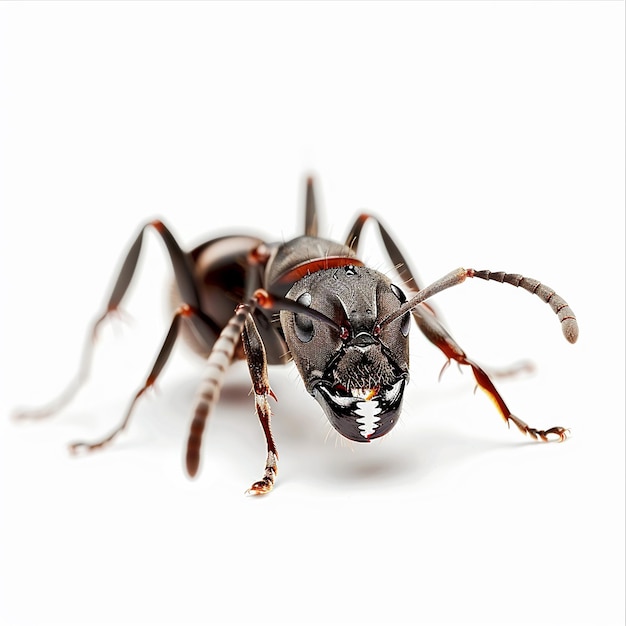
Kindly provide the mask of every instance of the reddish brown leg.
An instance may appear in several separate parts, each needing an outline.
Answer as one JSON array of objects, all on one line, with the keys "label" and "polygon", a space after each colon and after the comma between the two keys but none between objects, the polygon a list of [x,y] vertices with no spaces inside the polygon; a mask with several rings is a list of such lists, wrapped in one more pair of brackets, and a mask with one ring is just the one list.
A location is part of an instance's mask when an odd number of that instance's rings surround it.
[{"label": "reddish brown leg", "polygon": [[271,410],[269,402],[270,396],[276,401],[276,397],[270,387],[267,368],[267,360],[264,345],[257,329],[252,315],[248,314],[245,324],[242,339],[255,396],[255,409],[264,432],[267,444],[267,455],[263,477],[249,488],[246,493],[250,495],[261,495],[269,492],[273,487],[277,473],[277,466],[278,454],[271,430]]},{"label": "reddish brown leg", "polygon": [[514,415],[511,412],[489,377],[483,369],[470,359],[442,325],[428,310],[419,307],[413,312],[416,320],[425,336],[444,353],[448,360],[446,366],[452,359],[460,365],[466,365],[471,367],[478,386],[485,391],[492,400],[505,421],[509,424],[513,422],[523,434],[527,434],[533,438],[549,441],[549,435],[555,435],[558,441],[565,440],[569,431],[565,428],[559,426],[550,428],[546,430],[540,430],[530,426]]},{"label": "reddish brown leg", "polygon": [[[441,372],[445,371],[451,360],[455,360],[459,365],[467,365],[471,367],[477,383],[490,397],[507,423],[512,422],[525,434],[548,441],[548,435],[556,435],[559,441],[563,441],[567,436],[568,430],[562,427],[554,427],[544,431],[533,428],[511,413],[487,373],[467,357],[465,353],[439,321],[436,310],[428,303],[424,302],[412,310],[414,318],[424,335],[445,354],[448,359]],[[467,270],[467,276],[510,283],[515,286],[520,286],[537,295],[551,306],[559,317],[564,335],[572,344],[576,339],[578,332],[575,318],[572,311],[562,298],[540,282],[517,275],[495,272]],[[346,240],[346,244],[356,251],[364,224],[370,219],[376,223],[386,251],[404,283],[410,288],[420,291],[416,278],[404,256],[382,224],[373,216],[365,213],[358,216]],[[532,364],[525,362],[503,370],[494,372],[494,376],[508,376],[532,369]]]}]

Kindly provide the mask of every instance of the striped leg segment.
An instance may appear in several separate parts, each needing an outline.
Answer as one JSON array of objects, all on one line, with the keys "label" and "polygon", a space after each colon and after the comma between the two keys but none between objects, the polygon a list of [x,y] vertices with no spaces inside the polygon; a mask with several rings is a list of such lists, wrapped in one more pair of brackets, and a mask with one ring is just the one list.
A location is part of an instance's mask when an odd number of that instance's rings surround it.
[{"label": "striped leg segment", "polygon": [[251,306],[242,304],[237,307],[234,315],[223,329],[217,339],[207,360],[205,372],[200,388],[188,439],[186,457],[186,468],[190,477],[195,477],[199,469],[202,438],[208,416],[218,401],[225,374],[233,358],[238,343],[239,343],[245,322]]},{"label": "striped leg segment", "polygon": [[256,412],[264,432],[267,443],[267,456],[263,477],[249,488],[246,493],[253,495],[259,495],[267,493],[272,489],[277,472],[277,462],[278,456],[271,430],[271,409],[269,403],[269,397],[276,398],[270,387],[267,370],[267,360],[264,346],[252,315],[258,303],[254,297],[249,304],[240,304],[218,338],[207,361],[206,372],[200,389],[188,440],[186,460],[187,473],[193,478],[199,470],[202,438],[207,419],[218,400],[226,371],[232,360],[238,343],[242,340],[254,389]]}]

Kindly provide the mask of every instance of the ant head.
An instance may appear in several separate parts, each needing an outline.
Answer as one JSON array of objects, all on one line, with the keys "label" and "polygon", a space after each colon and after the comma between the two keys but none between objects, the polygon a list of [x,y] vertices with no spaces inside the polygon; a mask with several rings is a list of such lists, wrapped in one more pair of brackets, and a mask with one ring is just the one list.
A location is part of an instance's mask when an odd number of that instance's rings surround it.
[{"label": "ant head", "polygon": [[[319,271],[306,276],[294,284],[286,296],[312,313],[281,311],[281,322],[290,351],[307,389],[321,405],[334,428],[348,439],[364,442],[384,435],[397,423],[401,410],[404,389],[408,379],[410,311],[389,323],[380,324],[406,301],[404,293],[380,272],[361,266],[347,265],[342,267]],[[328,324],[312,314],[320,313],[334,323]]]}]

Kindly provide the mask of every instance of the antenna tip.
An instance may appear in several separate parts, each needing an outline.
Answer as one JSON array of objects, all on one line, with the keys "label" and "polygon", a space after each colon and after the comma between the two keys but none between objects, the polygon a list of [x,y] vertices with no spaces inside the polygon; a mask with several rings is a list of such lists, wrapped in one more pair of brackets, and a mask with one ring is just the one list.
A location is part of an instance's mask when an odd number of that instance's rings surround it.
[{"label": "antenna tip", "polygon": [[562,321],[562,330],[564,335],[568,342],[574,343],[578,340],[579,331],[577,322],[575,318],[567,318]]},{"label": "antenna tip", "polygon": [[199,466],[199,456],[189,455],[188,453],[186,460],[186,468],[189,478],[195,478],[197,474]]}]

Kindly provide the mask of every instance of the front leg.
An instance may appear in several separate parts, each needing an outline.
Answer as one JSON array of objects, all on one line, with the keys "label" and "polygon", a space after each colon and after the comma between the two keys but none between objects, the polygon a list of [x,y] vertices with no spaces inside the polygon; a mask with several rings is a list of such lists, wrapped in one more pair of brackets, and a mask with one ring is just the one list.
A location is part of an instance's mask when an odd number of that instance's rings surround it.
[{"label": "front leg", "polygon": [[248,313],[242,336],[244,349],[253,386],[255,397],[255,409],[264,432],[267,444],[267,455],[263,477],[252,485],[245,493],[252,495],[260,495],[270,492],[276,479],[278,454],[271,430],[271,410],[269,402],[270,397],[277,399],[270,387],[267,368],[267,359],[265,349],[252,315]]},{"label": "front leg", "polygon": [[568,437],[569,429],[560,426],[556,426],[543,430],[532,427],[518,417],[513,415],[494,385],[489,376],[478,364],[471,360],[434,315],[429,310],[417,308],[413,312],[414,318],[427,339],[442,351],[447,358],[444,368],[453,360],[460,365],[465,365],[471,368],[477,384],[490,398],[507,424],[514,423],[520,431],[534,439],[540,439],[547,442],[552,439],[559,441],[563,441]]}]

